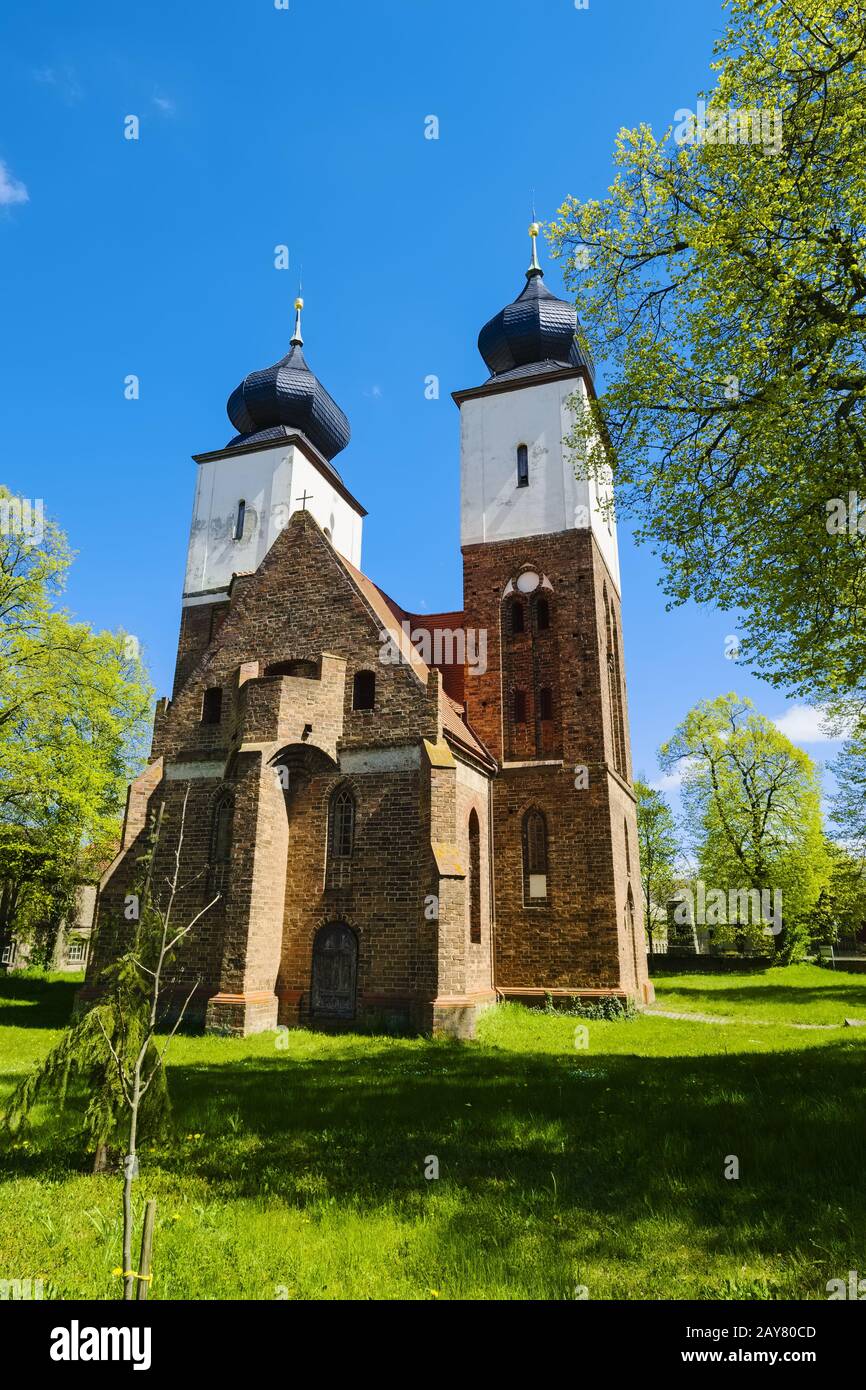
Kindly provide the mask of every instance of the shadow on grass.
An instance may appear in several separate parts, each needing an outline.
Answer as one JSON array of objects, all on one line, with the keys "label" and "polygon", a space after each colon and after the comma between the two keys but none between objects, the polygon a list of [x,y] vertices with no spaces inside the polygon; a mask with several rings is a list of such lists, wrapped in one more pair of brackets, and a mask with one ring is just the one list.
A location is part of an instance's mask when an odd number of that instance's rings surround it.
[{"label": "shadow on grass", "polygon": [[51,1029],[62,1028],[68,1023],[77,991],[81,988],[82,980],[49,980],[37,977],[17,976],[13,974],[0,977],[0,1027],[15,1027]]},{"label": "shadow on grass", "polygon": [[[217,1202],[259,1198],[321,1213],[323,1206],[372,1214],[388,1207],[406,1219],[423,1218],[432,1197],[455,1196],[453,1209],[437,1204],[435,1240],[492,1249],[516,1262],[530,1226],[557,1248],[579,1238],[627,1257],[639,1239],[674,1249],[685,1236],[703,1250],[743,1256],[756,1249],[770,1259],[799,1258],[814,1267],[846,1259],[845,1269],[866,1266],[866,1131],[863,1124],[864,1048],[846,1039],[788,1052],[669,1057],[581,1053],[529,1054],[498,1045],[405,1045],[367,1037],[362,1049],[311,1057],[276,1052],[170,1065],[170,1082],[176,1120],[173,1140],[142,1153],[142,1169],[169,1177],[182,1193],[184,1181],[203,1179]],[[56,1177],[65,1164],[80,1169],[84,1158],[49,1120],[26,1151],[2,1151],[0,1169],[6,1176]],[[425,1162],[434,1154],[439,1162],[439,1182],[424,1181]],[[733,1154],[739,1161],[739,1180],[725,1180],[725,1165]]]}]

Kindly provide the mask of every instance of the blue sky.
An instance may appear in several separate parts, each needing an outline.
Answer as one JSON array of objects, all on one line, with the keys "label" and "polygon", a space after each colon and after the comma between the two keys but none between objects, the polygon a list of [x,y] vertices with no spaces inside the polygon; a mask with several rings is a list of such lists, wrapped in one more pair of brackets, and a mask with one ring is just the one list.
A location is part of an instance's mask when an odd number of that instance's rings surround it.
[{"label": "blue sky", "polygon": [[[27,497],[42,497],[78,552],[68,588],[69,607],[91,623],[137,634],[160,693],[170,690],[197,454],[228,442],[225,400],[242,376],[287,352],[298,276],[303,271],[307,360],[351,419],[354,439],[338,463],[349,487],[367,508],[363,561],[366,572],[410,610],[460,608],[459,419],[450,391],[480,383],[486,373],[475,346],[479,328],[523,286],[532,193],[540,219],[552,217],[565,195],[603,196],[612,176],[611,152],[618,127],[646,121],[661,129],[709,83],[708,63],[724,17],[718,0],[594,0],[582,11],[570,0],[328,0],[212,0],[206,5],[92,1],[87,6],[7,0],[0,15],[0,395],[4,433],[0,480]],[[621,528],[625,648],[635,766],[656,779],[655,750],[695,701],[736,688],[772,718],[790,709],[782,696],[724,658],[731,620],[708,609],[666,613],[653,558]],[[786,729],[821,760],[838,745],[810,741],[815,719],[794,710]],[[289,246],[290,270],[274,269],[274,247]],[[441,377],[440,400],[424,399],[427,375]],[[542,247],[549,286],[561,293],[559,273]],[[139,117],[140,140],[124,140],[124,119]],[[139,400],[124,399],[124,379],[140,378]],[[423,138],[429,114],[441,122],[438,141]]]}]

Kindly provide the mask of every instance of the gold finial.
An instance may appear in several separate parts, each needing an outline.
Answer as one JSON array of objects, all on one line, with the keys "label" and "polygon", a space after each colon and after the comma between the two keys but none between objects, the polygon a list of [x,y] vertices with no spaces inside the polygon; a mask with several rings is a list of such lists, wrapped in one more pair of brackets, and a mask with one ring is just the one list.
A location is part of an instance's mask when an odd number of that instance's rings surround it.
[{"label": "gold finial", "polygon": [[299,294],[294,303],[296,314],[294,332],[291,341],[292,345],[302,346],[303,342],[301,331],[301,311],[304,306],[304,300]]},{"label": "gold finial", "polygon": [[532,256],[530,266],[527,272],[527,276],[540,275],[544,275],[538,260],[537,249],[537,240],[540,230],[540,224],[534,219],[529,228],[529,234],[531,239],[532,251]]}]

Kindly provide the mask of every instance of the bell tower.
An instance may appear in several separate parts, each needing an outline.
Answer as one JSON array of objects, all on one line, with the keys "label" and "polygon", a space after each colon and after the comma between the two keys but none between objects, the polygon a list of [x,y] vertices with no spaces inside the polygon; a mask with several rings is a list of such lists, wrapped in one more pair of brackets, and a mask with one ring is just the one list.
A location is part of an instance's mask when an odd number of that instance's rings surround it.
[{"label": "bell tower", "polygon": [[548,291],[537,255],[538,223],[530,227],[532,254],[523,291],[482,329],[477,344],[491,376],[480,386],[454,393],[461,414],[461,533],[466,627],[487,632],[487,667],[465,668],[466,717],[500,764],[493,786],[496,985],[507,997],[625,994],[642,1001],[649,998],[621,634],[619,565],[615,524],[596,481],[577,478],[567,442],[575,416],[594,395],[593,364],[582,342],[574,307]]},{"label": "bell tower", "polygon": [[295,301],[295,321],[288,354],[272,366],[247,374],[228,399],[227,412],[236,433],[223,448],[193,457],[198,469],[184,587],[181,627],[174,686],[175,696],[211,641],[229,611],[235,577],[255,572],[295,510],[309,510],[337,551],[358,568],[361,562],[362,522],[366,512],[346,486],[332,461],[349,443],[351,432],[347,417],[309,367],[304,357],[300,315],[305,303],[299,296]]}]

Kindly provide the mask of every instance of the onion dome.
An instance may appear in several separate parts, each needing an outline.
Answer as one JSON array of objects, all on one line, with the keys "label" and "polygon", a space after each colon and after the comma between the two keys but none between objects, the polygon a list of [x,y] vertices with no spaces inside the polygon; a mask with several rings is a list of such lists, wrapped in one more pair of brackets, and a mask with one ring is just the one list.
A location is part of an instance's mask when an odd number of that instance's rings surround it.
[{"label": "onion dome", "polygon": [[227,403],[228,417],[238,433],[226,447],[277,440],[295,432],[301,433],[329,463],[348,444],[351,433],[348,419],[308,366],[304,357],[301,333],[301,314],[303,299],[295,300],[296,318],[289,354],[276,364],[248,375],[232,393]]},{"label": "onion dome", "polygon": [[478,346],[493,378],[540,374],[544,371],[568,368],[584,368],[592,380],[594,369],[591,357],[583,341],[574,306],[552,294],[543,283],[543,272],[538,262],[536,241],[540,228],[536,221],[528,229],[532,242],[532,260],[528,270],[526,286],[516,300],[508,305],[486,324],[479,335]]}]

